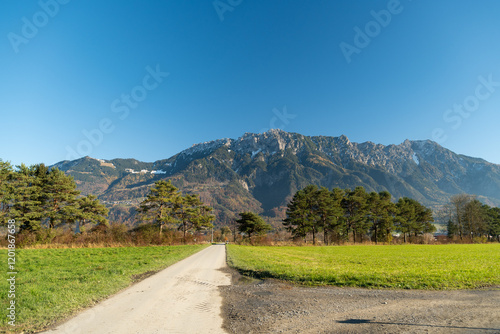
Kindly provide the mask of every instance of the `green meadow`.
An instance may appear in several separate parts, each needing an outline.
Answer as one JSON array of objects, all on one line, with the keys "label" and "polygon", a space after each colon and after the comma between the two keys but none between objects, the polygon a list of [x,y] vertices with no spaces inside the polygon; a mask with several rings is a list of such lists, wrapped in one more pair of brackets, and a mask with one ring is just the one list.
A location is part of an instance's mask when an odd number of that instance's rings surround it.
[{"label": "green meadow", "polygon": [[329,285],[347,287],[442,290],[449,289],[500,288],[500,244],[453,245],[344,246],[306,247],[242,246],[228,245],[228,265],[247,275],[262,278],[274,278],[309,285]]},{"label": "green meadow", "polygon": [[91,305],[119,291],[145,276],[149,275],[199,251],[209,245],[187,245],[185,246],[125,247],[121,248],[77,248],[55,249],[17,249],[16,254],[16,327],[9,325],[7,315],[9,285],[7,281],[7,249],[0,250],[4,271],[4,278],[0,282],[0,308],[4,314],[0,316],[0,332],[29,332],[42,329]]}]

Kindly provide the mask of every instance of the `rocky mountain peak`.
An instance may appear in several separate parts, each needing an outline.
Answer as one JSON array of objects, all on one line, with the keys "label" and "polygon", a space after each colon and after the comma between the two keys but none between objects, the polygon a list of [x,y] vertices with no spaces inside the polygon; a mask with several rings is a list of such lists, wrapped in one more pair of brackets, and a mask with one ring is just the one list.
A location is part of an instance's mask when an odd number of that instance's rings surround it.
[{"label": "rocky mountain peak", "polygon": [[296,149],[298,144],[294,139],[292,134],[279,129],[272,129],[266,132],[258,134],[250,133],[246,133],[235,141],[233,146],[234,150],[241,152],[243,151],[250,152],[261,152],[274,153],[283,151],[288,148]]},{"label": "rocky mountain peak", "polygon": [[[336,187],[353,189],[357,186],[363,186],[368,191],[379,191],[388,190],[396,199],[402,196],[414,198],[427,205],[439,205],[445,203],[452,195],[463,192],[478,195],[479,199],[490,205],[500,205],[500,166],[479,159],[456,154],[429,140],[415,141],[406,140],[398,145],[381,145],[369,141],[362,143],[351,142],[344,134],[338,137],[320,136],[306,136],[277,129],[258,134],[247,133],[237,139],[223,139],[197,144],[167,159],[149,163],[128,159],[101,160],[87,157],[76,160],[59,162],[56,166],[74,177],[83,193],[93,193],[109,203],[133,205],[138,203],[148,190],[148,185],[159,179],[173,179],[183,191],[203,193],[216,209],[220,221],[231,219],[238,212],[249,210],[278,216],[294,192],[310,184],[314,184],[331,188]],[[113,209],[116,215],[122,215],[119,207]]]}]

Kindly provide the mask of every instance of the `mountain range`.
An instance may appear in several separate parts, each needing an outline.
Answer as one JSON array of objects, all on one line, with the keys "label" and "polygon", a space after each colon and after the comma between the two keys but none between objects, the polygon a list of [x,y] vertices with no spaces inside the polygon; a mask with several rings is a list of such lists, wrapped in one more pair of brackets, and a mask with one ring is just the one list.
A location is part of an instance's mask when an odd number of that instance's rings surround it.
[{"label": "mountain range", "polygon": [[152,162],[143,162],[133,159],[121,159],[105,160],[86,157],[70,161],[63,161],[53,165],[73,176],[82,194],[93,193],[110,208],[110,220],[134,224],[134,208],[143,198],[155,181],[168,178],[184,193],[198,193],[204,202],[214,207],[218,224],[226,224],[241,211],[250,210],[277,220],[284,217],[287,204],[295,192],[309,184],[314,184],[327,187],[354,188],[361,185],[368,191],[389,191],[395,199],[404,196],[413,198],[434,209],[446,203],[452,195],[460,193],[476,194],[481,201],[493,206],[500,206],[500,166],[481,159],[457,154],[430,140],[414,141],[407,140],[398,145],[383,145],[370,142],[358,143],[351,142],[347,137],[307,136],[275,129],[261,134],[247,133],[237,139],[223,139],[197,144],[169,158]]}]

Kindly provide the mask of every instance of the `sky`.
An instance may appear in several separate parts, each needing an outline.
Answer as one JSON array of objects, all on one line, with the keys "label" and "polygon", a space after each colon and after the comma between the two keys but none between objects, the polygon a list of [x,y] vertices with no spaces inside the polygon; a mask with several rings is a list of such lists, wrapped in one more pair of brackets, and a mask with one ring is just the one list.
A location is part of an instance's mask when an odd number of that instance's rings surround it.
[{"label": "sky", "polygon": [[399,144],[405,140],[432,140],[453,151],[500,164],[500,42],[500,2],[492,0],[475,1],[429,0],[349,1],[180,0],[176,1],[141,0],[46,0],[34,1],[4,0],[0,3],[0,158],[15,165],[43,163],[50,165],[63,160],[89,156],[102,159],[131,158],[149,162],[167,158],[197,143],[224,138],[238,138],[247,132],[260,133],[272,128],[309,135],[346,136],[353,142],[370,141],[386,145]]}]

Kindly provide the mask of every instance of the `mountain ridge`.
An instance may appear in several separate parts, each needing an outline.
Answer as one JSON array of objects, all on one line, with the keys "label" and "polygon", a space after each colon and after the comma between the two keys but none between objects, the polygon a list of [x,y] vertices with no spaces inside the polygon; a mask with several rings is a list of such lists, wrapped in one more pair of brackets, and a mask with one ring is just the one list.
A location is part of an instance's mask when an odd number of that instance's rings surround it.
[{"label": "mountain ridge", "polygon": [[307,136],[277,129],[258,134],[247,133],[236,139],[225,138],[196,144],[168,158],[150,162],[143,162],[133,159],[117,159],[107,160],[85,157],[70,161],[62,161],[53,165],[73,176],[82,193],[93,193],[110,205],[122,205],[121,210],[129,213],[147,192],[149,186],[156,180],[168,178],[183,191],[199,193],[204,201],[214,206],[219,220],[223,222],[233,219],[238,212],[245,210],[255,211],[271,217],[283,218],[287,202],[296,191],[310,183],[328,187],[353,188],[358,185],[363,186],[369,191],[388,191],[396,198],[404,196],[414,198],[426,205],[434,207],[444,204],[451,195],[464,192],[478,195],[479,199],[490,205],[500,205],[500,166],[482,159],[457,154],[430,140],[406,140],[401,144],[381,145],[369,141],[361,143],[351,142],[344,134],[338,137],[320,136]]}]

